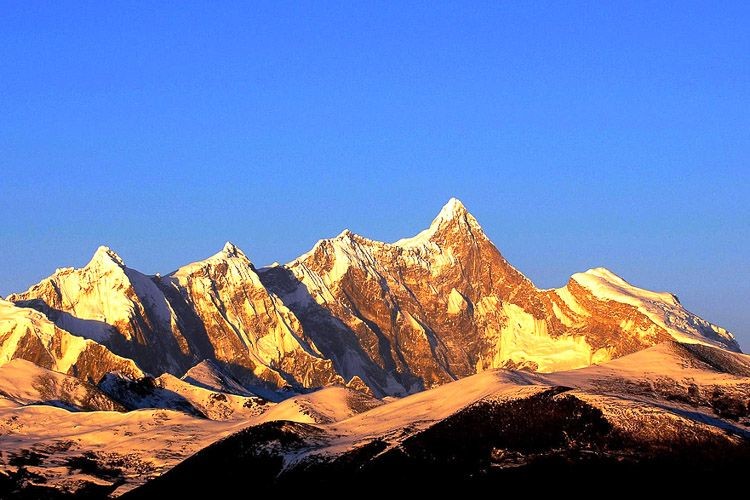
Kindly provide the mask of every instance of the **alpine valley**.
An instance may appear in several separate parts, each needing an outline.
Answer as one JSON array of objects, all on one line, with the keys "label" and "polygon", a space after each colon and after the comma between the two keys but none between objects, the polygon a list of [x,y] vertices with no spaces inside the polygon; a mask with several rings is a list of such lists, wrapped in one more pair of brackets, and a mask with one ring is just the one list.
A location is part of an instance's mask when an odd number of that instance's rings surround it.
[{"label": "alpine valley", "polygon": [[374,241],[346,230],[284,266],[256,267],[244,252],[229,242],[217,254],[164,275],[147,275],[129,267],[113,250],[101,246],[83,269],[63,268],[23,292],[0,299],[0,497],[53,498],[73,496],[150,498],[179,493],[229,494],[240,489],[287,491],[303,487],[399,482],[440,488],[446,485],[506,485],[541,477],[659,477],[672,471],[729,474],[750,464],[750,356],[743,355],[731,333],[685,310],[675,295],[639,289],[603,267],[574,274],[562,289],[541,290],[507,262],[460,200],[450,199],[427,229],[415,236],[390,243]]}]

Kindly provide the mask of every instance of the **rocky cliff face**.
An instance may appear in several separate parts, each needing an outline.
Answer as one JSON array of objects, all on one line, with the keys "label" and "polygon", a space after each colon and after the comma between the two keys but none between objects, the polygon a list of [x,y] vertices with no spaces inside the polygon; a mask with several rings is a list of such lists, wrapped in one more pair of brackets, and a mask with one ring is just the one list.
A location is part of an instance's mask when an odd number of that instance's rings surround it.
[{"label": "rocky cliff face", "polygon": [[274,295],[263,286],[253,265],[243,252],[228,242],[221,252],[205,260],[184,267],[161,280],[161,284],[171,303],[179,305],[178,309],[191,318],[191,322],[204,338],[207,352],[202,357],[219,361],[243,381],[261,380],[272,387],[296,386],[315,387],[344,382],[333,369],[331,361],[322,356],[319,350],[293,313]]},{"label": "rocky cliff face", "polygon": [[131,377],[142,377],[143,373],[134,361],[116,355],[99,343],[73,334],[55,325],[43,314],[33,309],[18,307],[8,301],[0,300],[0,365],[14,359],[26,360],[46,369],[75,376],[84,381],[96,383],[108,372],[118,372]]},{"label": "rocky cliff face", "polygon": [[[319,241],[311,251],[285,266],[256,269],[242,251],[229,243],[215,256],[186,266],[165,277],[144,275],[127,267],[115,253],[103,246],[84,269],[62,269],[25,292],[8,298],[19,305],[35,308],[59,328],[132,360],[154,376],[165,372],[180,376],[201,360],[209,359],[248,386],[276,389],[287,386],[299,389],[346,382],[353,387],[370,390],[376,395],[399,395],[425,389],[494,367],[517,367],[546,372],[581,367],[628,354],[671,338],[739,350],[731,334],[685,311],[673,295],[639,290],[603,268],[575,274],[564,288],[541,291],[505,260],[474,218],[459,201],[452,198],[425,232],[388,245],[345,231],[335,238]],[[2,335],[14,324],[6,323]]]}]

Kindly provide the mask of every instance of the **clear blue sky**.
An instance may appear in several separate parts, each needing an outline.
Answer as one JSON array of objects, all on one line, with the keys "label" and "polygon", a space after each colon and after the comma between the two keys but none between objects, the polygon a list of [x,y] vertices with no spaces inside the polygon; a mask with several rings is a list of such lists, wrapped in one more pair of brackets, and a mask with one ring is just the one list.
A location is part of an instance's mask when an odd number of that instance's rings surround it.
[{"label": "clear blue sky", "polygon": [[0,2],[0,8],[0,295],[23,289],[60,267],[84,264],[100,243],[114,247],[129,265],[148,273],[165,272],[218,251],[226,240],[233,240],[259,265],[291,259],[345,228],[387,242],[423,229],[451,195],[462,199],[508,259],[541,287],[562,286],[571,273],[604,265],[639,286],[676,292],[688,308],[736,332],[745,350],[750,350],[750,2],[471,2],[294,3],[164,2]]}]

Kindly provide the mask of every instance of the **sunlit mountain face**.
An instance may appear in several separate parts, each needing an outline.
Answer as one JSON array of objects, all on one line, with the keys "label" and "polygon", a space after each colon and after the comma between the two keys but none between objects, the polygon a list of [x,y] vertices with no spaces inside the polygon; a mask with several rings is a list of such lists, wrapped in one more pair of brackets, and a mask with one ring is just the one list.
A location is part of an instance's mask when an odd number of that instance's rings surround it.
[{"label": "sunlit mountain face", "polygon": [[541,290],[507,261],[461,202],[451,198],[424,232],[392,243],[374,241],[346,230],[336,237],[319,241],[311,250],[288,264],[259,268],[231,242],[211,257],[156,276],[131,269],[112,249],[101,246],[83,269],[64,268],[25,291],[0,299],[0,493],[2,497],[130,496],[140,498],[204,491],[227,495],[249,481],[256,490],[291,490],[302,485],[369,484],[384,480],[481,485],[526,480],[542,474],[625,474],[636,470],[727,471],[750,458],[750,358],[741,352],[731,333],[685,310],[674,294],[642,290],[602,267],[574,274],[563,288]]}]

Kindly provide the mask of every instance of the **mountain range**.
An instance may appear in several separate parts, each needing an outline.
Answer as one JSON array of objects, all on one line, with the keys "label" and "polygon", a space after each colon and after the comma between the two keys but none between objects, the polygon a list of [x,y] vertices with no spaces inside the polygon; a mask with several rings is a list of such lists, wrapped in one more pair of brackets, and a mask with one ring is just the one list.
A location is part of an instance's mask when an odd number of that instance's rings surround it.
[{"label": "mountain range", "polygon": [[164,275],[149,276],[127,266],[113,250],[101,246],[86,267],[59,269],[51,276],[0,303],[0,359],[21,358],[95,383],[110,370],[133,376],[170,374],[180,377],[201,361],[210,360],[258,394],[273,399],[280,390],[302,391],[339,383],[367,390],[377,397],[407,395],[497,367],[549,372],[582,367],[611,360],[670,339],[740,351],[733,335],[685,310],[674,295],[638,289],[603,267],[575,274],[562,289],[541,290],[505,260],[461,202],[451,198],[425,232],[390,244],[374,241],[345,230],[336,237],[319,241],[309,252],[285,265],[257,268],[241,250],[229,242],[217,254]]},{"label": "mountain range", "polygon": [[23,292],[0,299],[0,496],[50,497],[127,495],[143,499],[172,492],[228,494],[251,471],[254,489],[289,490],[300,484],[342,484],[346,481],[376,482],[381,478],[427,481],[431,484],[519,480],[563,470],[576,474],[647,467],[681,467],[688,472],[721,466],[725,472],[750,458],[750,357],[742,354],[732,334],[684,309],[674,294],[641,290],[603,267],[574,274],[563,288],[541,290],[507,262],[460,200],[451,199],[424,232],[392,243],[374,241],[346,230],[334,238],[320,240],[309,252],[284,265],[256,267],[244,252],[229,242],[216,254],[166,274],[148,275],[131,268],[110,248],[101,246],[83,268],[63,268]]}]

